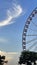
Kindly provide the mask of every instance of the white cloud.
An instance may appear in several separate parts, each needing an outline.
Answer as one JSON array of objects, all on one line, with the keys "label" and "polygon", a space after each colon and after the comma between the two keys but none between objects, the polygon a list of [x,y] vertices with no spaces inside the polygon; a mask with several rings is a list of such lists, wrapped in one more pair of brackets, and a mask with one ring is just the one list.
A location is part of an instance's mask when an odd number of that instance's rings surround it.
[{"label": "white cloud", "polygon": [[[14,4],[13,8],[12,8],[8,10],[7,11],[7,19],[6,19],[2,21],[0,21],[0,27],[5,26],[9,24],[15,23],[13,21],[13,19],[15,19],[20,15],[21,15],[23,11],[21,6],[19,5]],[[12,21],[11,22],[11,20],[12,20]]]}]

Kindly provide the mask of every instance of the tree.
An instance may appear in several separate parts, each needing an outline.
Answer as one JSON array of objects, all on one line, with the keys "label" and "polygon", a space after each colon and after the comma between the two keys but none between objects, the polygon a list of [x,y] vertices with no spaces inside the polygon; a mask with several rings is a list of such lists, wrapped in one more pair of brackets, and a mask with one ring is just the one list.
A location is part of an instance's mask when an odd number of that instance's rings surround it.
[{"label": "tree", "polygon": [[1,56],[0,54],[0,65],[5,65],[3,64],[8,62],[9,61],[5,61],[5,56]]},{"label": "tree", "polygon": [[34,65],[36,65],[36,62],[35,62],[37,59],[37,52],[25,51],[23,51],[20,56],[19,59],[19,64],[23,64],[27,63],[27,65],[33,65],[30,63],[34,62]]}]

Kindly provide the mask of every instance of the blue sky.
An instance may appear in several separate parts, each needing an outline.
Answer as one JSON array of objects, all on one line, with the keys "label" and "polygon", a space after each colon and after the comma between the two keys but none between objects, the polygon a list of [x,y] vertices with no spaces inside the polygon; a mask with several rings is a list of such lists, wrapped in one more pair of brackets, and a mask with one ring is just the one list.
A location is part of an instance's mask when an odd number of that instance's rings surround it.
[{"label": "blue sky", "polygon": [[[2,54],[2,53],[4,54],[7,55],[8,58],[8,60],[14,58],[15,56],[18,56],[18,54],[16,53],[15,52],[21,52],[22,51],[22,33],[23,33],[23,28],[24,28],[25,23],[29,15],[30,15],[30,13],[33,11],[33,9],[35,9],[37,7],[37,0],[0,0],[0,52]],[[8,52],[8,54],[6,52]],[[12,65],[14,65],[14,63]],[[14,55],[16,55],[14,56]],[[14,60],[13,61],[14,62]],[[11,62],[11,63],[13,63]],[[36,22],[37,23],[37,22]],[[4,52],[3,52],[4,51]],[[14,52],[14,53],[13,53]],[[13,57],[12,56],[13,56]],[[16,63],[16,62],[15,62]]]},{"label": "blue sky", "polygon": [[[26,0],[27,1],[23,0],[24,1],[20,0],[19,1],[17,0],[0,0],[0,50],[9,51],[13,51],[11,52],[15,51],[13,52],[18,52],[22,50],[22,34],[25,23],[28,17],[35,7],[37,7],[37,1],[35,0],[28,0],[30,1]],[[9,21],[9,19],[10,19],[10,20]]]}]

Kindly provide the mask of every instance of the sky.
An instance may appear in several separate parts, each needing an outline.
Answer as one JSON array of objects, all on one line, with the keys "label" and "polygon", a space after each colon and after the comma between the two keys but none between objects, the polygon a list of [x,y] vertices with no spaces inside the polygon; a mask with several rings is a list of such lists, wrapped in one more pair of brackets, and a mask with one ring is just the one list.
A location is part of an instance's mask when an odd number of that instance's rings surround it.
[{"label": "sky", "polygon": [[[22,49],[22,33],[23,33],[23,29],[24,29],[25,23],[28,17],[31,13],[33,11],[33,9],[35,9],[37,7],[37,0],[0,0],[0,53],[1,55],[6,55],[7,56],[7,60],[9,60],[9,62],[8,65],[11,64],[11,65],[17,65],[17,60],[18,60],[18,58],[20,56],[20,53],[23,49]],[[37,18],[35,19],[36,20]],[[34,20],[34,19],[33,19]],[[37,23],[37,22],[36,23]],[[31,26],[31,25],[30,25]],[[17,60],[16,59],[17,59]],[[16,61],[15,60],[16,60]],[[15,61],[15,62],[14,62]]]}]

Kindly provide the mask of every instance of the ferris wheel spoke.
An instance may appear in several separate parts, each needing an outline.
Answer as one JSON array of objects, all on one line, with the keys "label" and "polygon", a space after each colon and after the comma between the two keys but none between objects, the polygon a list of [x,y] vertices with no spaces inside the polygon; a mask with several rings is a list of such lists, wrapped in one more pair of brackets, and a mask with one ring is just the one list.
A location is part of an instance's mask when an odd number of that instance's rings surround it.
[{"label": "ferris wheel spoke", "polygon": [[37,45],[34,49],[35,52],[37,49]]},{"label": "ferris wheel spoke", "polygon": [[37,23],[36,25],[32,20],[32,22],[37,28]]},{"label": "ferris wheel spoke", "polygon": [[27,45],[28,44],[35,41],[36,39],[37,41],[37,38],[35,38],[29,41],[27,41]]},{"label": "ferris wheel spoke", "polygon": [[29,35],[25,35],[28,36],[37,36],[37,34],[27,34]]},{"label": "ferris wheel spoke", "polygon": [[37,30],[34,30],[30,28],[28,29],[35,32],[36,31],[37,33]]},{"label": "ferris wheel spoke", "polygon": [[33,47],[37,45],[37,42],[33,43],[28,49],[32,49]]}]

